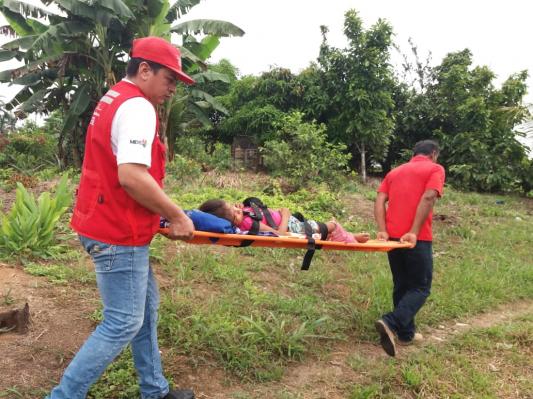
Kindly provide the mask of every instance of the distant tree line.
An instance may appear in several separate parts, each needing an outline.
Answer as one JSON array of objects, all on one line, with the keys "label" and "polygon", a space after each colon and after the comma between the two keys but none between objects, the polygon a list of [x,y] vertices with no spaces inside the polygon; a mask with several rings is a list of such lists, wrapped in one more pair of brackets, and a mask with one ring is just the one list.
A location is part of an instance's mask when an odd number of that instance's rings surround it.
[{"label": "distant tree line", "polygon": [[343,144],[351,157],[350,166],[365,176],[367,170],[384,173],[396,165],[409,159],[411,149],[417,141],[427,138],[438,139],[442,149],[439,161],[445,166],[450,182],[458,188],[492,192],[514,190],[529,192],[533,184],[533,166],[526,149],[516,138],[514,127],[529,117],[529,112],[522,102],[527,89],[527,71],[521,71],[509,77],[498,90],[494,86],[495,75],[487,66],[473,66],[472,53],[468,49],[448,54],[438,66],[431,67],[428,60],[421,60],[416,47],[411,43],[412,54],[405,57],[404,70],[396,73],[390,64],[390,53],[393,46],[391,25],[381,20],[367,30],[363,30],[361,18],[351,9],[345,16],[344,32],[348,39],[348,48],[340,49],[329,46],[327,39],[327,28],[322,27],[323,39],[318,60],[297,75],[284,68],[275,68],[258,76],[246,76],[233,82],[219,98],[229,112],[228,116],[215,119],[213,126],[202,132],[211,140],[231,142],[233,135],[253,135],[262,144],[274,137],[285,115],[297,111],[303,115],[303,122],[314,122],[325,125],[328,139],[331,143]]},{"label": "distant tree line", "polygon": [[[469,49],[450,53],[436,67],[420,59],[416,46],[411,42],[412,53],[406,56],[402,71],[395,71],[389,59],[394,48],[392,26],[382,19],[366,30],[356,11],[350,10],[345,13],[344,32],[348,40],[347,48],[335,48],[328,43],[328,27],[321,27],[322,42],[318,59],[297,75],[283,67],[273,68],[258,76],[239,76],[238,68],[225,60],[213,65],[206,62],[222,36],[243,35],[243,31],[228,22],[204,20],[173,24],[201,0],[182,0],[171,5],[168,0],[150,0],[142,4],[132,0],[97,1],[90,7],[80,0],[53,0],[66,15],[57,15],[15,0],[3,0],[0,10],[11,24],[0,30],[16,38],[0,48],[0,61],[15,58],[25,62],[22,68],[0,72],[0,81],[20,84],[24,87],[11,102],[3,104],[2,115],[13,110],[20,118],[32,112],[59,112],[64,120],[58,133],[58,159],[63,166],[80,165],[85,131],[90,113],[99,96],[123,74],[127,49],[134,37],[152,34],[169,38],[171,33],[181,34],[185,69],[199,82],[193,88],[180,88],[171,102],[160,111],[171,155],[177,139],[184,136],[202,137],[208,149],[220,142],[230,144],[237,135],[252,136],[261,147],[270,171],[280,173],[307,167],[313,173],[303,173],[298,179],[314,176],[315,169],[357,170],[365,180],[368,173],[384,173],[409,158],[414,143],[420,139],[435,138],[442,146],[440,161],[445,167],[451,184],[459,188],[481,191],[531,191],[533,187],[533,164],[517,139],[514,127],[530,116],[522,101],[527,89],[528,71],[521,71],[509,77],[498,90],[494,85],[495,74],[486,66],[474,66]],[[202,40],[195,39],[197,33],[206,34]]]}]

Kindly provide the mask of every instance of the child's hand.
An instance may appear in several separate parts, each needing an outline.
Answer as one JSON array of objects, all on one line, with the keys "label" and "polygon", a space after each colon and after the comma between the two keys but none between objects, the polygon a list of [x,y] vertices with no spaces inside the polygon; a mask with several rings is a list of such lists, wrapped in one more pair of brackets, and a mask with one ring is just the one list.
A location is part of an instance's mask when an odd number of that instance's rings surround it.
[{"label": "child's hand", "polygon": [[363,243],[367,242],[370,238],[370,234],[369,234],[365,232],[361,233],[353,234],[353,235],[357,242],[362,243]]}]

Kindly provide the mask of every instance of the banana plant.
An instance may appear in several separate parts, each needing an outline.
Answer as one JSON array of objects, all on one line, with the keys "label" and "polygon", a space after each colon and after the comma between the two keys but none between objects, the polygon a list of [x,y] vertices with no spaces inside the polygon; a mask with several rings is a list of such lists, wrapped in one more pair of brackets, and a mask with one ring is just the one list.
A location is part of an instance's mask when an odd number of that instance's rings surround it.
[{"label": "banana plant", "polygon": [[[190,21],[182,24],[172,25],[201,0],[180,0],[172,4],[167,0],[92,0],[91,5],[81,0],[42,0],[41,6],[29,4],[19,0],[0,0],[0,10],[10,25],[0,27],[0,34],[9,35],[14,38],[0,48],[0,61],[15,59],[23,62],[23,66],[0,72],[0,82],[20,85],[21,89],[6,105],[6,109],[13,110],[20,119],[33,112],[48,114],[57,109],[62,110],[65,121],[59,136],[58,151],[63,166],[70,163],[81,164],[85,131],[90,118],[90,113],[99,99],[123,74],[133,39],[148,35],[155,35],[169,39],[175,33],[182,36],[182,50],[185,70],[201,81],[205,79],[225,79],[209,72],[205,61],[218,44],[218,37],[243,35],[243,31],[231,23],[223,21],[203,20]],[[186,104],[197,111],[207,104],[214,109],[221,107],[214,99],[196,89],[187,89],[184,94]],[[202,33],[207,36],[199,42],[193,38],[192,33]],[[56,5],[59,12],[52,12],[43,6]],[[200,115],[193,111],[184,115]],[[206,121],[198,116],[197,121]]]},{"label": "banana plant", "polygon": [[[166,0],[153,0],[147,2],[142,12],[135,12],[141,17],[131,22],[135,25],[140,36],[156,35],[171,40],[172,34],[181,36],[181,50],[184,70],[195,79],[198,84],[190,88],[180,87],[171,101],[167,102],[160,110],[160,128],[167,145],[169,158],[174,158],[176,137],[181,133],[197,126],[211,126],[211,121],[209,116],[212,111],[217,111],[227,115],[227,111],[218,100],[202,89],[203,84],[207,82],[220,81],[229,83],[228,76],[209,70],[206,61],[220,44],[220,37],[231,36],[242,36],[244,31],[230,22],[215,20],[199,19],[173,24],[201,1],[199,0],[180,0],[172,5]],[[199,41],[194,37],[195,33],[204,35],[203,39]]]}]

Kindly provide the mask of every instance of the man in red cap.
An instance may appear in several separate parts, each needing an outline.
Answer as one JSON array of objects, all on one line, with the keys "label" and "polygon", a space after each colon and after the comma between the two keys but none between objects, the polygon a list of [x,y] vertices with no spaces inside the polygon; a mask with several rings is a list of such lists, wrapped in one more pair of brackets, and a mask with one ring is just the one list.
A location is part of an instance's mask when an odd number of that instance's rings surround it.
[{"label": "man in red cap", "polygon": [[380,336],[381,345],[387,354],[394,357],[396,353],[396,336],[398,344],[407,345],[423,337],[415,329],[415,316],[430,294],[433,267],[432,248],[432,209],[437,199],[442,196],[445,177],[444,167],[436,163],[439,152],[438,144],[432,140],[424,140],[415,144],[413,157],[409,162],[399,166],[388,173],[379,188],[375,204],[375,217],[378,227],[377,238],[383,240],[391,239],[412,243],[413,249],[398,249],[388,252],[388,258],[393,278],[393,298],[394,310],[382,316],[375,324],[376,329]]},{"label": "man in red cap", "polygon": [[194,399],[192,390],[169,390],[169,385],[163,374],[157,336],[157,312],[159,301],[158,289],[149,261],[149,245],[159,226],[160,215],[169,221],[169,238],[184,240],[191,239],[194,228],[192,222],[185,214],[161,189],[164,176],[165,149],[159,138],[159,124],[155,107],[173,96],[178,79],[190,85],[195,81],[183,72],[179,50],[168,42],[158,37],[148,37],[134,40],[126,77],[110,89],[100,100],[95,109],[87,131],[84,161],[71,224],[74,230],[78,232],[82,245],[92,258],[95,265],[97,283],[103,305],[103,320],[80,349],[65,371],[60,383],[50,393],[49,399],[84,399],[89,389],[121,351],[130,343],[139,380],[142,399]]}]

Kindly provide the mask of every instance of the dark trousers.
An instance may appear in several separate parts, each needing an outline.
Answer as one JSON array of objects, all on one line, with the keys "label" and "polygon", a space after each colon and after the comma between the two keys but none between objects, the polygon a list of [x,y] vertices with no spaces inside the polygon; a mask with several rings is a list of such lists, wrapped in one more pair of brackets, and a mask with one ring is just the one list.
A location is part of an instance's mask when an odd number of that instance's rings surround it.
[{"label": "dark trousers", "polygon": [[394,310],[386,314],[382,317],[391,330],[395,332],[400,340],[405,341],[409,341],[413,339],[415,332],[415,324],[414,319],[416,314],[423,305],[430,294],[432,279],[433,264],[432,251],[432,241],[418,241],[415,247],[411,249],[398,249],[388,252],[388,257],[394,285],[393,292],[393,298]]}]

